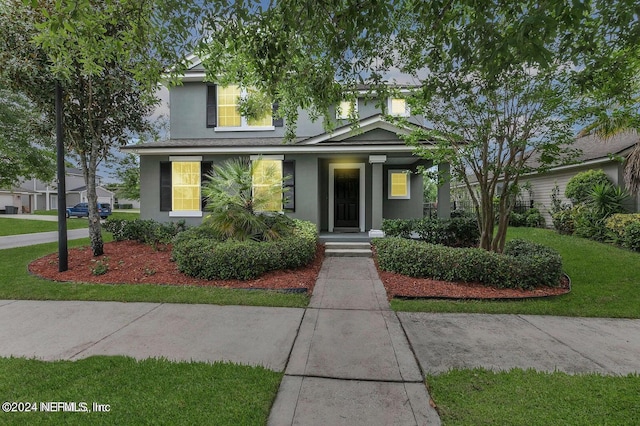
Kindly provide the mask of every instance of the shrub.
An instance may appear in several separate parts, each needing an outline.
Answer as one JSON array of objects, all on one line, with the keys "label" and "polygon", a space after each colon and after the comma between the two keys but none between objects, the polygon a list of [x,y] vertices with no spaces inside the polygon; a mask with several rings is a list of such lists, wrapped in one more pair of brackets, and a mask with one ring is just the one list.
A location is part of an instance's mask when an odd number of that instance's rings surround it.
[{"label": "shrub", "polygon": [[526,242],[514,242],[507,246],[510,254],[500,254],[477,248],[456,248],[430,244],[424,242],[391,237],[373,240],[380,269],[415,277],[423,277],[451,281],[479,282],[485,285],[502,288],[531,288],[545,285],[558,286],[563,267],[558,253],[549,248]]},{"label": "shrub", "polygon": [[382,230],[385,235],[392,237],[410,238],[415,229],[415,220],[411,219],[383,219]]},{"label": "shrub", "polygon": [[606,219],[605,224],[606,228],[616,237],[616,241],[620,241],[624,235],[625,228],[631,223],[636,222],[640,223],[640,213],[631,214],[627,214],[617,213],[619,214],[614,214]]},{"label": "shrub", "polygon": [[426,217],[419,219],[387,219],[383,220],[382,230],[384,231],[386,236],[392,237],[411,238],[415,232],[420,240],[434,244],[441,244],[456,247],[470,247],[477,246],[479,239],[479,230],[475,216],[469,215],[463,215],[447,220],[438,219]]},{"label": "shrub", "polygon": [[560,254],[553,249],[539,244],[519,239],[509,241],[505,245],[504,254],[515,259],[515,273],[522,288],[532,288],[543,285],[546,286],[557,286],[562,274],[562,260]]},{"label": "shrub", "polygon": [[640,222],[632,222],[627,225],[624,229],[624,233],[622,239],[622,244],[623,246],[635,251],[640,251]]},{"label": "shrub", "polygon": [[511,212],[509,220],[509,225],[516,227],[545,227],[545,219],[537,208],[531,208],[522,213]]},{"label": "shrub", "polygon": [[315,224],[298,220],[291,220],[294,226],[291,235],[277,240],[263,241],[245,240],[241,241],[229,239],[222,241],[212,238],[214,231],[205,227],[193,228],[178,236],[174,241],[172,257],[177,263],[179,270],[188,275],[205,279],[236,279],[245,280],[255,278],[270,270],[283,269],[294,269],[305,265],[311,262],[315,256],[318,233]]},{"label": "shrub", "polygon": [[113,237],[116,241],[131,240],[155,246],[158,244],[169,244],[175,236],[186,229],[185,222],[182,220],[178,222],[161,223],[153,220],[147,220],[137,219],[133,220],[121,219],[114,219],[108,218],[104,225],[105,230],[112,233]]},{"label": "shrub", "polygon": [[602,170],[589,170],[577,174],[568,181],[565,191],[565,196],[572,201],[573,204],[583,203],[587,201],[592,190],[597,184],[611,184],[610,180]]},{"label": "shrub", "polygon": [[575,230],[575,226],[574,221],[576,213],[576,207],[572,207],[574,208],[569,208],[560,210],[552,214],[552,219],[554,228],[556,229],[558,233],[568,235],[572,235]]}]

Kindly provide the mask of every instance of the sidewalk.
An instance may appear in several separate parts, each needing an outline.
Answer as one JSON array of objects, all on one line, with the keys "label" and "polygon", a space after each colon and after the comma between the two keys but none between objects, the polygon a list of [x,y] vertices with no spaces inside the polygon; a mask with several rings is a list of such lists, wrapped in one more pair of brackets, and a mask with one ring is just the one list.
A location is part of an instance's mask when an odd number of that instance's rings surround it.
[{"label": "sidewalk", "polygon": [[[33,245],[54,242],[58,242],[58,231],[51,231],[49,232],[45,232],[13,235],[0,237],[0,250]],[[68,240],[71,240],[89,237],[89,231],[87,227],[86,229],[76,229],[67,231],[67,236]]]},{"label": "sidewalk", "polygon": [[342,258],[328,257],[324,261],[309,307],[305,312],[268,424],[272,426],[295,425],[440,425],[438,414],[431,406],[422,375],[395,313],[390,310],[385,291],[371,258]]}]

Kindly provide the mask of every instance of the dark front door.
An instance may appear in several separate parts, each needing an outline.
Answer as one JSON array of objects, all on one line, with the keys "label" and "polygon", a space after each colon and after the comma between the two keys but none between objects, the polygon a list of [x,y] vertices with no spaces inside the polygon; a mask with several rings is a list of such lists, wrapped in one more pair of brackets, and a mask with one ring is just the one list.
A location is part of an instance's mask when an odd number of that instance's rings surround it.
[{"label": "dark front door", "polygon": [[335,200],[334,223],[334,228],[359,228],[359,169],[334,169],[334,190]]}]

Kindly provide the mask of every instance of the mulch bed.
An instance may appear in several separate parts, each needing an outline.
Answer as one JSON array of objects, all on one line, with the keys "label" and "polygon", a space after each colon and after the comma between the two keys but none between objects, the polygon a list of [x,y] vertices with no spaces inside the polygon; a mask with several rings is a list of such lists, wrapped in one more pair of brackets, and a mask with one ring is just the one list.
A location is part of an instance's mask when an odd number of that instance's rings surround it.
[{"label": "mulch bed", "polygon": [[[33,261],[29,266],[30,272],[43,278],[55,281],[112,284],[135,284],[186,285],[244,289],[263,289],[312,293],[324,256],[324,246],[319,244],[314,262],[306,267],[295,270],[275,271],[269,272],[254,280],[208,280],[193,278],[179,272],[175,263],[171,261],[171,246],[163,246],[156,249],[150,246],[131,241],[104,243],[104,256],[94,257],[89,246],[69,249],[69,270],[64,272],[58,272],[58,254],[54,253]],[[422,278],[413,278],[377,269],[390,299],[394,297],[411,298],[491,299],[512,299],[555,296],[568,293],[570,289],[570,281],[565,277],[559,287],[544,287],[533,290],[501,289],[484,286],[478,283],[455,283]],[[106,273],[97,276],[93,273],[99,262],[108,266]]]}]

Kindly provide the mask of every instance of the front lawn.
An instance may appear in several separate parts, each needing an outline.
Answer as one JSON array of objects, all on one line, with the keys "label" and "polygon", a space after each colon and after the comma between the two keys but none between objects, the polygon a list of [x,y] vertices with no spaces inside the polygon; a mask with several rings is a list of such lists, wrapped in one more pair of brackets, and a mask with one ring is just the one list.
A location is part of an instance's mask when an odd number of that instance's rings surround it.
[{"label": "front lawn", "polygon": [[622,318],[640,318],[640,257],[640,253],[633,252],[593,241],[571,236],[560,235],[551,230],[532,228],[509,228],[508,239],[520,238],[549,246],[559,251],[562,257],[565,272],[569,275],[572,281],[572,293],[554,298],[511,301],[455,301],[433,300],[392,300],[391,305],[394,310],[401,311],[433,312],[454,312],[504,314],[530,314]]},{"label": "front lawn", "polygon": [[436,404],[444,425],[521,425],[526,426],[541,425],[628,425],[637,424],[640,414],[640,405],[638,401],[638,390],[640,386],[640,376],[636,375],[608,377],[593,374],[581,375],[569,375],[561,372],[547,373],[517,369],[506,372],[493,372],[482,369],[468,370],[452,370],[443,374],[426,376],[429,391]]},{"label": "front lawn", "polygon": [[[140,361],[127,357],[96,356],[81,360],[47,362],[17,358],[0,358],[0,392],[3,401],[37,403],[38,412],[0,412],[0,423],[8,425],[40,424],[47,425],[72,424],[144,424],[201,425],[209,424],[224,425],[266,425],[272,403],[277,393],[282,374],[259,367],[242,366],[226,363],[171,362],[159,359],[148,359]],[[41,412],[40,402],[76,402],[76,407],[83,408],[79,403],[86,403],[87,409],[92,411],[94,402],[108,407],[109,412]]]},{"label": "front lawn", "polygon": [[[310,297],[305,294],[285,294],[272,291],[252,291],[221,288],[189,286],[176,286],[141,284],[123,285],[52,282],[38,278],[29,274],[27,267],[31,261],[57,251],[57,242],[40,245],[0,250],[0,256],[3,260],[0,264],[0,299],[51,300],[83,300],[135,302],[182,303],[194,303],[228,305],[270,306],[291,307],[306,307]],[[88,239],[69,241],[69,247],[88,245]],[[111,240],[106,237],[105,241]]]},{"label": "front lawn", "polygon": [[[4,236],[54,231],[58,231],[58,222],[25,219],[20,219],[4,218],[0,217],[0,236]],[[84,221],[67,220],[67,229],[77,229],[88,228],[88,223]]]}]

